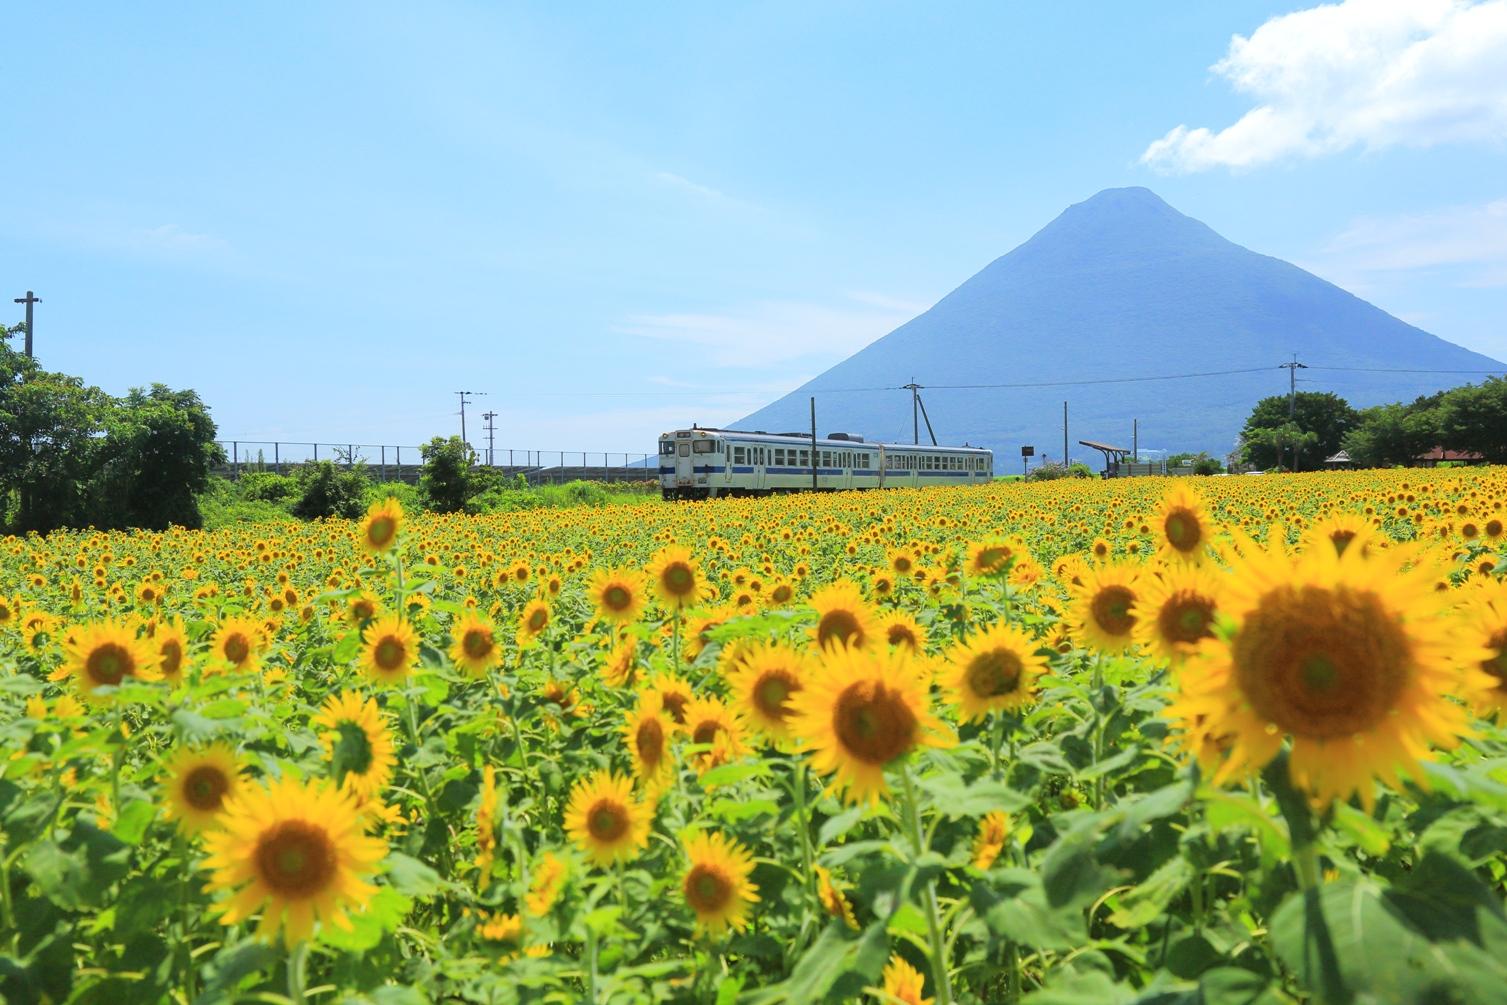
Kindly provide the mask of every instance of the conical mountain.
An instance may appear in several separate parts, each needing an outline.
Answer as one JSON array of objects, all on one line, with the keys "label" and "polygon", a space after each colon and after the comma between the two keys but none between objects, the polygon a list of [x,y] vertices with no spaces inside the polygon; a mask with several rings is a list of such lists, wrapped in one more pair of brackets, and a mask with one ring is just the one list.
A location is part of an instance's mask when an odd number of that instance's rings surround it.
[{"label": "conical mountain", "polygon": [[[1070,208],[1018,248],[996,260],[925,312],[777,401],[735,423],[736,428],[777,431],[809,429],[809,396],[816,395],[819,432],[848,431],[883,440],[909,442],[913,432],[909,391],[851,391],[918,382],[938,441],[993,447],[998,471],[1016,470],[1022,445],[1035,445],[1037,456],[1062,457],[1062,402],[1069,401],[1070,456],[1098,463],[1098,454],[1077,444],[1081,438],[1131,447],[1132,420],[1139,422],[1141,448],[1228,454],[1256,400],[1288,390],[1288,373],[1278,367],[1294,353],[1313,369],[1301,372],[1303,390],[1333,390],[1358,407],[1413,397],[1485,377],[1468,373],[1384,373],[1365,370],[1504,371],[1503,364],[1424,332],[1292,264],[1242,248],[1174,209],[1145,187],[1106,190]],[[1124,379],[1249,369],[1257,372],[1141,382]]]}]

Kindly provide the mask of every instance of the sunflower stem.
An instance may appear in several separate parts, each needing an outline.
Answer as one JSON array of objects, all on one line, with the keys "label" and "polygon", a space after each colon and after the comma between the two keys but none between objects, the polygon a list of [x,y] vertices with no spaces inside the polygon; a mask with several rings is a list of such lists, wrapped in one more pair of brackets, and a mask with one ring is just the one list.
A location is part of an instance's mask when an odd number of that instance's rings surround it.
[{"label": "sunflower stem", "polygon": [[308,945],[306,941],[301,941],[288,952],[287,973],[288,999],[295,1005],[302,1005],[306,1002],[305,993],[305,980]]},{"label": "sunflower stem", "polygon": [[[933,981],[939,1005],[952,1005],[953,999],[935,889],[935,880],[928,880],[923,888],[922,895],[927,918],[930,945]],[[918,860],[924,852],[925,846],[920,820],[919,806],[908,765],[902,764],[900,770],[905,797],[908,821],[914,854]]]},{"label": "sunflower stem", "polygon": [[674,671],[678,678],[680,671],[680,632],[681,608],[677,603],[674,616],[672,632],[672,655]]},{"label": "sunflower stem", "polygon": [[110,812],[113,818],[118,817],[120,810],[120,779],[126,748],[125,738],[122,734],[123,710],[117,701],[115,710],[114,729],[114,734],[113,738],[118,745],[112,759],[111,788],[111,803]]},{"label": "sunflower stem", "polygon": [[588,1000],[593,1003],[598,1002],[597,979],[597,936],[594,928],[588,924],[587,929],[588,978],[587,989]]},{"label": "sunflower stem", "polygon": [[810,823],[807,802],[807,764],[802,758],[796,766],[793,780],[798,826],[800,834],[804,869],[804,880],[808,893],[815,899],[819,899],[816,884],[814,865],[814,857],[809,830]]},{"label": "sunflower stem", "polygon": [[12,898],[10,875],[10,859],[0,854],[0,919],[6,931],[11,933],[11,943],[10,952],[14,953],[19,945],[20,933],[16,923]]},{"label": "sunflower stem", "polygon": [[182,978],[186,1001],[193,1001],[197,995],[195,985],[192,946],[190,940],[192,916],[190,901],[190,891],[191,875],[188,865],[189,845],[180,830],[175,834],[174,842],[179,858],[181,879],[180,886],[180,901],[181,929],[179,944],[183,952],[183,974]]}]

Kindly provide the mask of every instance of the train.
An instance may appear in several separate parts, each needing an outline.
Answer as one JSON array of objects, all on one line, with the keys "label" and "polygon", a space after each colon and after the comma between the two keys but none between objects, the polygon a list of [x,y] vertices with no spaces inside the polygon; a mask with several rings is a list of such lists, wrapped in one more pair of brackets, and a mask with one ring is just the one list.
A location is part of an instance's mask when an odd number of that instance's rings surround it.
[{"label": "train", "polygon": [[[807,434],[692,427],[662,433],[658,440],[659,480],[664,500],[705,499],[729,496],[756,496],[803,491],[831,491],[987,483],[993,480],[993,453],[989,449],[867,442],[859,435],[833,432],[818,440]],[[814,485],[812,450],[816,452]]]}]

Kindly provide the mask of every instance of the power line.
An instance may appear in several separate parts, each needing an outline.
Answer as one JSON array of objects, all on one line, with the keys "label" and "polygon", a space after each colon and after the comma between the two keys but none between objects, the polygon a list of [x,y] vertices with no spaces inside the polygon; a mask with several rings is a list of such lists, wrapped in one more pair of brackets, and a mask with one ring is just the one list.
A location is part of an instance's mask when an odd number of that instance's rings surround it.
[{"label": "power line", "polygon": [[1507,368],[1501,368],[1493,370],[1471,370],[1383,368],[1331,367],[1313,365],[1307,368],[1318,370],[1342,372],[1441,374],[1476,374],[1480,375],[1507,374]]}]

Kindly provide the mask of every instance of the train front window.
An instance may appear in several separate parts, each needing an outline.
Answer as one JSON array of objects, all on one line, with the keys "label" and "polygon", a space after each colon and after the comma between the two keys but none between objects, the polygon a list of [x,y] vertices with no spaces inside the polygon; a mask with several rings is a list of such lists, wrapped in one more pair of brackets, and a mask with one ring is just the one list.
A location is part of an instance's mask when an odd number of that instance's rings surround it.
[{"label": "train front window", "polygon": [[699,454],[715,452],[717,448],[716,441],[707,439],[694,440],[693,447],[694,452]]},{"label": "train front window", "polygon": [[661,441],[659,445],[659,453],[663,456],[672,456],[674,453],[674,443],[670,441]]}]

